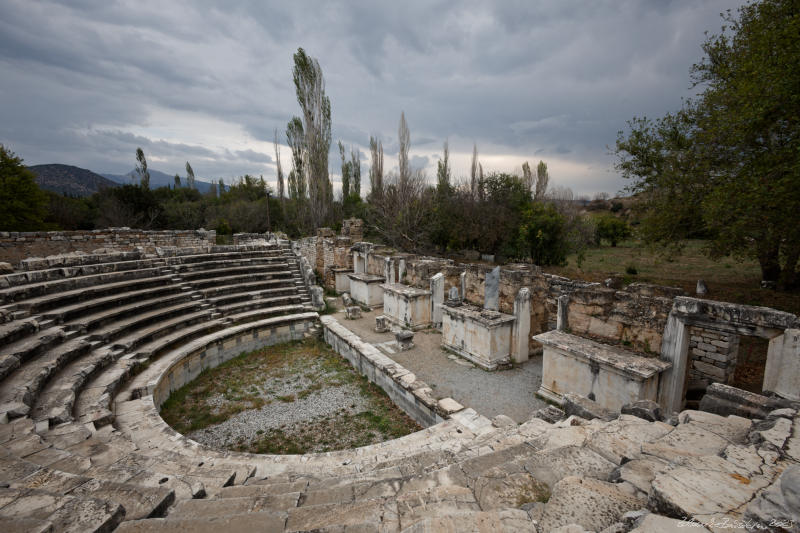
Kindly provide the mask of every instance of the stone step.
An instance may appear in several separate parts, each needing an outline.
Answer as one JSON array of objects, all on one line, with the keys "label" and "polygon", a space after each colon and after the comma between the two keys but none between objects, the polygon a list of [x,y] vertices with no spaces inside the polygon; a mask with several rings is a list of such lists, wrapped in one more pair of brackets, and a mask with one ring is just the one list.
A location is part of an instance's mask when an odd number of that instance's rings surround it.
[{"label": "stone step", "polygon": [[[236,275],[227,275],[214,278],[192,280],[191,284],[195,289],[206,291],[216,286],[242,286],[249,283],[264,282],[272,282],[272,287],[292,286],[292,279],[284,275],[281,271],[276,272],[264,272],[248,273]],[[269,284],[263,287],[268,288]]]},{"label": "stone step", "polygon": [[95,331],[94,335],[106,342],[110,342],[121,337],[134,330],[144,328],[151,324],[194,313],[200,311],[198,307],[198,303],[194,301],[187,301],[157,309],[118,321],[114,321],[106,325]]},{"label": "stone step", "polygon": [[285,261],[281,256],[266,257],[260,256],[258,257],[238,258],[206,261],[186,264],[179,264],[174,266],[175,271],[183,273],[192,272],[197,272],[207,270],[216,270],[228,268],[264,265],[281,264],[287,265]]},{"label": "stone step", "polygon": [[281,279],[267,279],[263,280],[227,283],[222,283],[216,286],[206,287],[198,290],[204,297],[211,299],[220,297],[226,295],[236,294],[246,292],[253,292],[258,291],[262,292],[270,290],[287,294],[292,294],[296,290],[294,286]]},{"label": "stone step", "polygon": [[228,316],[234,323],[239,323],[263,319],[273,316],[294,314],[295,313],[302,313],[305,308],[301,305],[286,305],[284,306],[274,306],[230,314]]},{"label": "stone step", "polygon": [[[168,518],[172,520],[186,518],[210,518],[228,515],[233,515],[266,511],[282,513],[289,509],[296,507],[300,494],[299,492],[286,494],[254,497],[229,497],[220,499],[202,500],[184,500],[179,502],[170,510]],[[225,487],[223,491],[235,487]]]},{"label": "stone step", "polygon": [[74,319],[64,325],[68,328],[79,328],[84,331],[91,331],[111,322],[136,314],[141,315],[149,310],[162,308],[172,304],[177,304],[187,302],[187,294],[173,290],[169,292],[164,292],[153,298],[145,298],[151,294],[137,294],[130,298],[121,298],[119,302],[110,308],[106,307],[101,311]]},{"label": "stone step", "polygon": [[167,328],[171,333],[156,337],[152,340],[138,346],[132,345],[133,352],[136,357],[150,359],[159,353],[167,349],[189,341],[197,337],[217,330],[221,328],[221,323],[217,321],[213,321],[209,320],[196,323],[197,324],[187,324],[177,329],[167,322],[158,326],[160,328]]},{"label": "stone step", "polygon": [[249,298],[239,302],[222,305],[215,302],[218,309],[225,314],[230,314],[247,311],[258,308],[266,308],[274,306],[287,305],[296,304],[300,302],[300,296],[293,294],[288,294],[284,296],[280,296],[264,298]]},{"label": "stone step", "polygon": [[250,513],[209,518],[153,519],[123,522],[116,531],[120,533],[173,532],[218,533],[225,531],[237,532],[256,531],[267,533],[280,533],[284,531],[285,518],[283,514],[268,512],[253,512]]},{"label": "stone step", "polygon": [[[30,311],[38,313],[94,297],[115,294],[137,288],[144,288],[168,282],[168,277],[161,276],[157,269],[145,269],[83,277],[26,286],[0,291],[0,297],[11,298]],[[10,295],[8,291],[16,291]]]},{"label": "stone step", "polygon": [[0,348],[0,380],[4,379],[12,372],[27,361],[59,344],[62,341],[65,334],[62,328],[54,327],[36,332],[32,335],[20,339]]},{"label": "stone step", "polygon": [[16,490],[12,489],[0,489],[0,493],[5,504],[0,510],[0,522],[5,522],[6,517],[17,521],[30,519],[50,523],[53,531],[66,532],[105,532],[113,530],[124,518],[125,512],[122,506],[117,503],[89,497],[80,497],[50,493],[46,491],[35,489]]},{"label": "stone step", "polygon": [[280,253],[275,250],[264,250],[254,251],[249,251],[223,252],[170,257],[164,258],[165,262],[170,266],[187,265],[193,263],[202,263],[211,260],[238,259],[242,259],[250,257],[262,258],[267,257],[280,257]]},{"label": "stone step", "polygon": [[239,274],[254,273],[281,275],[288,277],[289,273],[287,269],[289,267],[284,263],[269,263],[265,264],[260,264],[230,267],[215,269],[181,272],[181,278],[187,281],[203,280],[226,276],[231,276]]},{"label": "stone step", "polygon": [[[24,364],[17,370],[6,378],[0,391],[0,411],[4,410],[2,406],[13,404],[19,406],[8,415],[12,417],[27,414],[49,379],[74,359],[87,353],[90,348],[89,343],[82,339],[73,339],[50,349],[34,359]],[[28,410],[20,409],[23,405],[28,407]]]}]

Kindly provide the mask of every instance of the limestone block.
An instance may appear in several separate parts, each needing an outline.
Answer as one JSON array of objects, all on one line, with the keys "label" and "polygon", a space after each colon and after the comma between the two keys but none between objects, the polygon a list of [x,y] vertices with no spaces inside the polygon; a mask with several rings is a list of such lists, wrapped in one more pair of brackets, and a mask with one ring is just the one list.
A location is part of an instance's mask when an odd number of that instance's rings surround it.
[{"label": "limestone block", "polygon": [[358,319],[362,317],[361,308],[358,306],[349,306],[345,308],[346,318],[351,320]]},{"label": "limestone block", "polygon": [[622,406],[621,411],[622,414],[627,414],[653,422],[656,421],[663,421],[663,416],[659,404],[651,400],[638,400],[638,401],[628,404]]},{"label": "limestone block", "polygon": [[438,401],[438,409],[443,415],[448,416],[451,414],[461,410],[464,408],[461,404],[451,398],[445,398]]},{"label": "limestone block", "polygon": [[744,515],[746,520],[752,520],[762,524],[772,524],[775,529],[782,528],[788,531],[800,531],[800,466],[791,466],[785,470],[774,484],[765,490],[754,500],[748,504]]},{"label": "limestone block", "polygon": [[702,522],[704,517],[711,517],[715,515],[723,515],[738,509],[751,500],[758,491],[770,483],[762,477],[746,478],[738,474],[716,470],[709,464],[709,468],[697,469],[680,466],[658,474],[653,481],[648,503],[649,508],[663,514],[685,517],[692,517]]},{"label": "limestone block", "polygon": [[662,422],[649,423],[641,419],[627,415],[623,415],[599,429],[588,438],[587,446],[608,460],[618,464],[641,457],[641,450],[644,443],[654,442],[671,432],[675,428]]},{"label": "limestone block", "polygon": [[541,531],[552,531],[559,527],[575,523],[588,530],[595,531],[606,528],[618,521],[624,513],[641,508],[644,502],[625,493],[616,485],[597,480],[570,476],[560,481],[553,489],[553,493],[546,505],[540,525]]},{"label": "limestone block", "polygon": [[523,462],[526,471],[530,473],[538,480],[552,488],[562,479],[568,476],[581,476],[585,478],[606,479],[614,469],[616,465],[589,448],[579,446],[567,445],[529,455]]},{"label": "limestone block", "polygon": [[390,327],[389,322],[386,316],[382,315],[379,315],[375,317],[376,322],[375,331],[379,333],[384,333],[390,331]]},{"label": "limestone block", "polygon": [[484,285],[484,309],[499,311],[500,279],[500,268],[499,266],[486,273]]},{"label": "limestone block", "polygon": [[563,399],[562,408],[566,416],[575,415],[587,420],[598,419],[609,421],[616,418],[616,414],[612,411],[601,406],[597,403],[581,395],[573,393],[567,393],[562,396]]},{"label": "limestone block", "polygon": [[679,520],[655,514],[650,513],[637,522],[637,526],[629,532],[632,533],[673,533],[677,531],[688,530],[694,533],[709,533],[709,530],[700,524],[692,523],[691,524],[684,520]]}]

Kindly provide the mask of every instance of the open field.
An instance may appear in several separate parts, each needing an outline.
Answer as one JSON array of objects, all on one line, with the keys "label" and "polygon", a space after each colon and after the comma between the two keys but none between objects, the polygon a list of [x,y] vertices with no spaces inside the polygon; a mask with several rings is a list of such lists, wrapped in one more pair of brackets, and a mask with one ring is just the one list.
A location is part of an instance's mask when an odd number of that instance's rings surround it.
[{"label": "open field", "polygon": [[321,341],[314,339],[279,345],[241,355],[215,368],[205,371],[195,380],[173,393],[162,408],[161,415],[176,430],[205,445],[238,451],[278,454],[298,454],[359,447],[399,437],[421,429],[377,387],[358,374],[348,363]]},{"label": "open field", "polygon": [[[544,271],[572,278],[601,282],[613,274],[622,275],[626,283],[645,282],[684,288],[689,295],[694,295],[697,279],[703,279],[710,290],[706,298],[751,305],[767,306],[796,314],[800,314],[800,291],[784,292],[760,288],[760,270],[757,262],[751,260],[741,261],[728,257],[713,261],[704,254],[705,241],[689,241],[680,255],[668,256],[649,250],[637,240],[621,242],[617,247],[604,246],[587,250],[581,269],[577,267],[577,258],[573,255],[568,258],[569,264],[565,267],[543,267]],[[638,273],[634,275],[625,272],[631,266]]]}]

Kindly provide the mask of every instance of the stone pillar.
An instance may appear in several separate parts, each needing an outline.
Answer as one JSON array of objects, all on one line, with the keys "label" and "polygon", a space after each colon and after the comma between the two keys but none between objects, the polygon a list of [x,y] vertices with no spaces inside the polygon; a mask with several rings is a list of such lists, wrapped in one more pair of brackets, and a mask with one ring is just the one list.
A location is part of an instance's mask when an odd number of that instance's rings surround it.
[{"label": "stone pillar", "polygon": [[529,360],[529,344],[531,317],[531,298],[529,289],[523,286],[518,293],[513,304],[513,311],[515,319],[512,329],[511,360],[516,363],[521,363]]},{"label": "stone pillar", "polygon": [[800,329],[786,329],[784,333],[770,340],[769,345],[764,377],[763,388],[764,392],[772,392],[790,400],[800,400]]},{"label": "stone pillar", "polygon": [[360,252],[354,250],[353,255],[353,272],[356,274],[363,273],[364,271],[362,268],[362,264],[360,260]]},{"label": "stone pillar", "polygon": [[394,264],[393,259],[386,257],[384,263],[384,275],[385,283],[391,284],[395,284]]},{"label": "stone pillar", "polygon": [[688,326],[671,312],[669,316],[662,340],[661,359],[671,363],[672,367],[661,374],[659,388],[659,403],[665,413],[680,412],[683,407],[684,395],[688,372],[688,355],[689,337]]},{"label": "stone pillar", "polygon": [[565,294],[558,297],[557,302],[557,324],[556,329],[560,331],[565,331],[568,327],[568,307],[570,298],[569,294]]},{"label": "stone pillar", "polygon": [[459,277],[460,279],[460,297],[462,301],[466,301],[466,272],[462,272]]},{"label": "stone pillar", "polygon": [[404,279],[406,274],[406,263],[405,259],[400,259],[398,269],[398,283],[404,283]]},{"label": "stone pillar", "polygon": [[434,328],[440,329],[442,326],[442,306],[444,299],[444,289],[445,279],[443,273],[440,272],[430,278],[430,284],[432,311],[431,317]]},{"label": "stone pillar", "polygon": [[499,311],[499,292],[500,270],[499,266],[486,273],[484,287],[484,309],[496,311]]}]

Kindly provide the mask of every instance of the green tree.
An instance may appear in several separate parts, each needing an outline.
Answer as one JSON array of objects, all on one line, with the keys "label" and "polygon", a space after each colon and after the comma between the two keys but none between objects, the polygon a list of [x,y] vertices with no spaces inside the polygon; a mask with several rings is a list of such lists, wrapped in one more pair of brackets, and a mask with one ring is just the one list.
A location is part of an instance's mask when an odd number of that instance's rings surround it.
[{"label": "green tree", "polygon": [[195,175],[193,170],[188,160],[185,165],[187,176],[187,186],[191,189],[195,189]]},{"label": "green tree", "polygon": [[138,147],[136,151],[136,158],[137,162],[136,171],[140,179],[140,184],[142,188],[147,189],[149,188],[150,174],[149,174],[147,162],[143,151],[141,147]]},{"label": "green tree", "polygon": [[691,70],[694,83],[703,90],[680,111],[656,121],[633,119],[628,135],[620,133],[617,142],[618,168],[633,181],[632,190],[641,193],[649,208],[645,218],[651,223],[643,225],[643,236],[654,242],[676,243],[699,230],[709,235],[711,257],[730,255],[755,258],[760,263],[763,279],[787,288],[796,285],[800,243],[800,224],[796,223],[800,205],[800,43],[800,7],[797,0],[764,0],[740,6],[737,14],[725,13],[722,33],[708,37],[703,46],[705,58]]},{"label": "green tree", "polygon": [[338,143],[341,159],[342,196],[343,203],[347,199],[350,194],[351,171],[352,167],[351,162],[346,158],[345,147],[340,140]]},{"label": "green tree", "polygon": [[560,214],[552,203],[533,202],[528,204],[522,213],[520,226],[518,231],[519,247],[527,250],[533,263],[540,266],[551,265],[566,265],[566,257],[569,251],[564,217]]},{"label": "green tree", "polygon": [[[331,141],[331,112],[330,101],[325,92],[325,84],[321,68],[317,60],[307,55],[302,47],[294,55],[293,81],[295,85],[297,99],[302,111],[303,150],[307,161],[306,175],[308,180],[309,199],[311,206],[310,215],[312,226],[317,227],[321,225],[329,218],[332,202],[332,186],[328,172],[328,157]],[[296,116],[292,121],[299,120]]]},{"label": "green tree", "polygon": [[605,240],[609,241],[612,247],[616,247],[619,242],[630,236],[631,232],[627,223],[621,219],[609,214],[605,214],[596,218],[595,233],[598,244]]},{"label": "green tree", "polygon": [[7,231],[31,231],[43,229],[44,219],[47,214],[48,197],[36,184],[34,174],[22,165],[22,160],[0,143],[0,230]]}]

